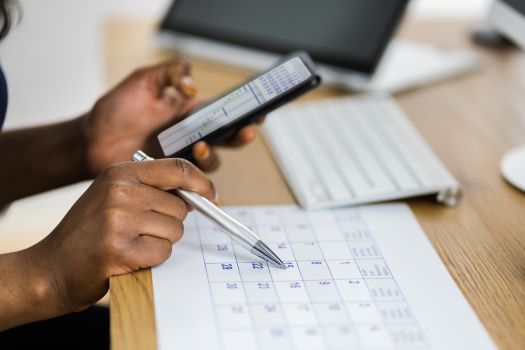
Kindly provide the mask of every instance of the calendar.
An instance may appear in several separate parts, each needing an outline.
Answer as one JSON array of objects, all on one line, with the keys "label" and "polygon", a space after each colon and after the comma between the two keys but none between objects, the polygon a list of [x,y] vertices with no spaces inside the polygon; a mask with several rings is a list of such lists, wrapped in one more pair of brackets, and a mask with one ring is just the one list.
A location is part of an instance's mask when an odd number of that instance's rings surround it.
[{"label": "calendar", "polygon": [[199,213],[191,213],[185,222],[184,238],[174,246],[172,257],[164,264],[153,269],[153,279],[158,343],[161,350],[183,348],[232,350],[237,349],[405,349],[461,348],[492,349],[494,345],[446,271],[408,208],[401,203],[310,212],[295,206],[225,208],[228,213],[259,234],[261,238],[285,263],[286,269],[276,268],[259,259],[234,242],[219,228]]}]

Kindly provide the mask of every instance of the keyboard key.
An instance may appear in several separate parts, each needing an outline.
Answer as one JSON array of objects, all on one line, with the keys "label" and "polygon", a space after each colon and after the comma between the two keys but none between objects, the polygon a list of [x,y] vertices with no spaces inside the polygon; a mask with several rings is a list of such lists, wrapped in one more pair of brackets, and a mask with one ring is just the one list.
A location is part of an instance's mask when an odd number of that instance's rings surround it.
[{"label": "keyboard key", "polygon": [[[399,133],[395,130],[413,129],[413,126],[408,123],[403,117],[402,113],[396,105],[388,101],[384,100],[377,106],[374,107],[388,112],[382,120],[380,124],[384,125],[383,130],[388,138],[396,143],[396,147],[406,160],[408,166],[412,169],[416,176],[423,186],[434,186],[435,182],[433,177],[427,169],[428,162],[421,161],[425,158],[420,154],[423,150],[417,146],[418,141],[425,142],[422,140],[414,140],[414,137],[420,137],[416,134],[409,138],[405,138],[406,142],[397,142],[393,141],[399,137]],[[408,135],[409,131],[404,133]]]},{"label": "keyboard key", "polygon": [[333,164],[329,161],[323,152],[320,145],[315,145],[308,141],[318,138],[316,135],[316,129],[311,127],[312,123],[303,116],[302,121],[294,112],[293,116],[295,120],[296,130],[300,137],[296,140],[310,157],[310,162],[315,163],[318,171],[318,174],[331,199],[336,200],[344,199],[350,197],[351,195],[347,187],[343,181],[338,175],[337,171]]},{"label": "keyboard key", "polygon": [[399,155],[395,153],[394,149],[388,145],[383,137],[378,133],[376,128],[371,124],[370,120],[374,113],[374,111],[366,106],[361,107],[360,110],[355,105],[348,105],[347,108],[352,110],[356,117],[356,126],[358,125],[366,136],[368,141],[375,151],[377,156],[380,158],[384,166],[394,182],[402,189],[406,190],[417,189],[419,186],[405,165],[400,160]]},{"label": "keyboard key", "polygon": [[280,116],[280,119],[276,120],[271,132],[274,138],[285,141],[279,147],[286,149],[286,152],[282,152],[283,158],[282,160],[284,164],[293,164],[293,167],[288,168],[291,173],[288,176],[295,179],[292,185],[299,187],[299,192],[307,202],[324,202],[330,200],[326,192],[323,185],[305,157],[304,152],[300,145],[300,139],[298,142],[294,137],[295,133],[289,133],[284,135],[285,130],[290,128],[287,124],[287,120],[292,119],[291,114]]},{"label": "keyboard key", "polygon": [[339,175],[356,196],[365,195],[363,194],[371,193],[372,185],[363,174],[356,165],[356,161],[351,150],[345,149],[337,140],[327,123],[320,119],[319,114],[317,110],[312,110],[312,115],[309,120],[314,124],[319,133],[321,144],[325,145],[326,152],[325,153],[327,158],[337,167]]},{"label": "keyboard key", "polygon": [[403,198],[419,194],[430,194],[438,188],[455,187],[457,183],[434,155],[423,139],[391,98],[378,96],[360,96],[348,98],[334,99],[298,105],[291,105],[271,114],[263,127],[269,145],[299,201],[306,207],[315,208],[371,202],[379,200]]},{"label": "keyboard key", "polygon": [[386,193],[393,192],[395,188],[392,182],[385,173],[378,161],[366,146],[368,145],[356,129],[355,120],[355,114],[347,109],[343,110],[334,106],[332,109],[334,124],[342,144],[346,144],[348,149],[353,151],[357,156],[359,163],[370,180],[374,189],[373,193]]}]

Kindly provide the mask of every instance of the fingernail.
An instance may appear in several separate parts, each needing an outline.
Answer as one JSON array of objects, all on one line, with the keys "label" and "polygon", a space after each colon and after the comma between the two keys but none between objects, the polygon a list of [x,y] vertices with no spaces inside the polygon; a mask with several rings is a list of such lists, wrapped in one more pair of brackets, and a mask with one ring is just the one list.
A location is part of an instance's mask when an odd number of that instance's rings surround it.
[{"label": "fingernail", "polygon": [[163,97],[166,101],[171,102],[176,101],[177,97],[177,91],[175,87],[171,86],[167,86],[163,89],[162,93]]},{"label": "fingernail", "polygon": [[210,153],[210,150],[208,146],[205,142],[200,142],[196,144],[197,150],[197,154],[200,159],[203,160],[209,157]]},{"label": "fingernail", "polygon": [[192,77],[190,76],[183,76],[181,80],[183,91],[186,95],[190,97],[194,97],[197,93],[197,89],[194,81]]},{"label": "fingernail", "polygon": [[250,129],[246,134],[246,139],[247,139],[246,141],[250,142],[254,140],[256,136],[256,134],[254,130]]}]

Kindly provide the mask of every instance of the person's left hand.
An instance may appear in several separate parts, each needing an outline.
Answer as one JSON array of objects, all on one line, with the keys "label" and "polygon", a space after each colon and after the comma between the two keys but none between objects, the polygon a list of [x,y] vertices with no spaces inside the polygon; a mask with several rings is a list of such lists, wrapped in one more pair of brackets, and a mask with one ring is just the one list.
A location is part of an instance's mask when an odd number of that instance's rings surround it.
[{"label": "person's left hand", "polygon": [[[151,142],[162,129],[182,119],[193,109],[205,101],[201,98],[196,97],[197,90],[191,75],[189,63],[181,59],[174,59],[160,64],[138,69],[97,101],[92,110],[84,116],[84,127],[87,143],[87,166],[92,176],[96,176],[104,169],[112,164],[129,160],[135,151],[141,149],[155,156],[159,155],[158,149],[154,149]],[[219,163],[218,157],[212,148],[204,142],[199,142],[194,147],[193,154],[197,164],[202,170],[211,171],[218,167]],[[250,142],[256,137],[255,127],[249,126],[239,131],[225,146],[239,146]]]}]

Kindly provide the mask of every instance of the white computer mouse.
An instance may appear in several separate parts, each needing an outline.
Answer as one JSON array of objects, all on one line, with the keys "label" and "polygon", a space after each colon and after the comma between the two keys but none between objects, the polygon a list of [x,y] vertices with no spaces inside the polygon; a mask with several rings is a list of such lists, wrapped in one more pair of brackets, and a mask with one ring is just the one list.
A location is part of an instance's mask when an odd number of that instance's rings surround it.
[{"label": "white computer mouse", "polygon": [[525,145],[524,145],[507,152],[504,156],[501,161],[500,166],[500,170],[504,178],[511,184],[525,193]]}]

